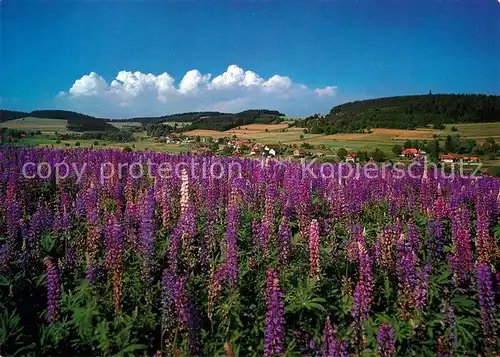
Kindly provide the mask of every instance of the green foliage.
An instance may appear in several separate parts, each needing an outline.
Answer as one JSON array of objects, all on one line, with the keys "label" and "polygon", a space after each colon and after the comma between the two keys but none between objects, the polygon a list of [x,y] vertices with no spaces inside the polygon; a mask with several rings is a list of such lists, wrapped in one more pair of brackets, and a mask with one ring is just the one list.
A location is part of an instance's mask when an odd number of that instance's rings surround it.
[{"label": "green foliage", "polygon": [[430,124],[436,129],[445,129],[444,123],[469,123],[496,122],[500,116],[500,96],[476,95],[434,94],[430,95],[402,96],[357,101],[336,106],[325,116],[311,116],[296,122],[295,125],[299,127],[315,128],[320,131],[329,134],[340,132],[358,132],[373,128],[413,129],[420,127],[424,127]]},{"label": "green foliage", "polygon": [[286,311],[293,314],[297,313],[301,315],[304,311],[308,311],[318,313],[325,313],[326,311],[325,307],[323,306],[326,302],[326,300],[316,295],[316,279],[309,279],[300,282],[296,289],[292,290],[290,296],[287,301]]},{"label": "green foliage", "polygon": [[337,157],[338,157],[340,161],[344,161],[348,153],[346,149],[344,148],[339,148],[337,151]]},{"label": "green foliage", "polygon": [[381,150],[377,148],[378,149],[374,149],[376,150],[370,153],[370,157],[376,162],[384,162],[386,158],[386,157],[385,153]]},{"label": "green foliage", "polygon": [[394,155],[399,155],[403,149],[403,147],[401,145],[397,144],[393,146],[392,149],[391,149]]},{"label": "green foliage", "polygon": [[500,166],[492,166],[487,169],[487,173],[492,176],[500,177]]},{"label": "green foliage", "polygon": [[20,317],[14,309],[11,314],[5,309],[0,315],[0,354],[3,356],[25,356],[34,349],[34,345],[31,343],[26,344],[26,339]]}]

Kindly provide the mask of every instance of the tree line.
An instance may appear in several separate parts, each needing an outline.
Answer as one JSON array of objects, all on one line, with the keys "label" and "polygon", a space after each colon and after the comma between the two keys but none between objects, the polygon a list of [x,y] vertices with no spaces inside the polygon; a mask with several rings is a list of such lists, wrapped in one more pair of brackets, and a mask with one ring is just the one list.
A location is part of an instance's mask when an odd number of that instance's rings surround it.
[{"label": "tree line", "polygon": [[317,114],[296,122],[296,126],[308,128],[311,133],[317,134],[321,133],[330,134],[345,132],[363,132],[367,129],[375,128],[414,129],[431,125],[438,129],[444,128],[444,124],[496,122],[500,116],[500,96],[489,95],[461,94],[430,94],[428,95],[389,97],[369,100],[357,101],[336,106],[326,115],[322,116]]}]

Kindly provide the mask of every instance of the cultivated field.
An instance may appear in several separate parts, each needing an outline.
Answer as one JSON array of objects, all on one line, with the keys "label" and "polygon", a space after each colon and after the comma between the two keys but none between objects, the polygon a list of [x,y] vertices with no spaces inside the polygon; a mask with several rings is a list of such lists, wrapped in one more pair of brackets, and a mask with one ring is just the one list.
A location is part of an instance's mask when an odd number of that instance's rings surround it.
[{"label": "cultivated field", "polygon": [[120,129],[133,128],[140,127],[141,125],[141,123],[137,122],[125,122],[115,121],[111,121],[110,124]]},{"label": "cultivated field", "polygon": [[[364,133],[348,133],[329,135],[304,133],[304,128],[290,127],[288,123],[274,124],[250,124],[222,132],[213,130],[196,130],[185,132],[187,136],[211,137],[215,139],[226,137],[236,137],[266,144],[291,144],[300,145],[304,143],[333,149],[344,148],[350,151],[364,150],[369,151],[378,148],[391,155],[391,148],[396,144],[402,144],[407,140],[432,140],[436,137],[441,140],[445,139],[447,135],[459,135],[463,138],[469,138],[482,142],[490,136],[500,142],[500,122],[496,123],[466,124],[449,124],[443,131],[429,128],[420,128],[416,130],[408,130],[376,128]],[[1,126],[18,129],[39,130],[45,133],[66,132],[66,121],[53,119],[23,118],[16,120],[0,123]],[[137,148],[174,153],[187,151],[187,148],[172,144],[156,143],[143,132],[133,133],[138,140],[134,143]],[[43,138],[29,138],[31,145],[46,145],[55,144],[54,142]],[[139,122],[130,122],[126,123],[112,122],[114,126],[122,129],[132,126],[140,126]],[[132,146],[127,143],[119,144],[102,141],[102,143],[119,147]],[[68,140],[55,146],[65,147],[67,142],[72,147],[77,140]],[[80,140],[81,146],[87,147],[92,145],[93,140],[86,141]],[[488,164],[496,164],[497,162],[484,162]],[[451,127],[455,127],[458,131],[452,131]],[[189,123],[177,123],[181,126]],[[175,123],[170,122],[166,124],[172,125]]]},{"label": "cultivated field", "polygon": [[451,127],[455,127],[459,130],[456,132],[451,132],[451,134],[459,134],[463,137],[474,139],[481,141],[489,137],[494,137],[498,143],[500,140],[500,122],[496,122],[492,123],[482,123],[464,124],[460,124],[446,125],[447,130],[445,131],[450,134]]},{"label": "cultivated field", "polygon": [[65,132],[66,130],[67,121],[59,119],[45,119],[30,117],[21,118],[0,123],[0,126],[14,129],[25,130],[39,130],[42,132]]},{"label": "cultivated field", "polygon": [[[459,135],[463,138],[468,138],[483,141],[488,137],[492,137],[500,141],[500,123],[486,123],[482,124],[461,124],[447,125],[446,129],[442,130],[427,128],[421,128],[414,130],[410,130],[375,128],[365,133],[345,133],[332,135],[314,134],[304,134],[304,128],[290,127],[286,124],[269,125],[261,124],[253,124],[222,132],[211,130],[197,130],[184,133],[188,135],[218,138],[236,136],[243,139],[249,139],[267,144],[275,143],[300,145],[305,142],[314,145],[324,145],[331,148],[345,148],[349,150],[372,150],[376,147],[388,152],[394,144],[401,144],[408,140],[432,140],[436,137],[440,139],[445,139],[447,135]],[[452,131],[450,127],[456,127],[458,131]]]}]

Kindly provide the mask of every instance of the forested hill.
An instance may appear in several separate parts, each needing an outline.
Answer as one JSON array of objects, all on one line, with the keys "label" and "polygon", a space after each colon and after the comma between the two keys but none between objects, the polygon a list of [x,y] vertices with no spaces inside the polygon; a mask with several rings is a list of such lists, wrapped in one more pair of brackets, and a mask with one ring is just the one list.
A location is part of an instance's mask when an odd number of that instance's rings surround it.
[{"label": "forested hill", "polygon": [[204,129],[219,130],[221,131],[230,129],[239,126],[248,124],[259,123],[266,124],[279,121],[284,114],[276,110],[256,109],[247,110],[237,113],[207,112],[191,112],[181,113],[157,117],[152,117],[130,118],[125,121],[140,122],[144,124],[175,123],[188,123],[189,125],[185,130]]},{"label": "forested hill", "polygon": [[38,110],[30,112],[21,112],[6,110],[0,110],[0,122],[3,122],[20,118],[29,117],[59,119],[63,119],[68,121],[68,129],[74,131],[83,131],[118,130],[109,122],[114,121],[138,122],[148,125],[173,122],[178,123],[187,123],[186,130],[199,129],[227,130],[242,125],[257,123],[262,123],[266,124],[279,121],[284,114],[275,110],[255,109],[234,113],[208,112],[192,112],[161,116],[157,117],[143,117],[124,119],[115,119],[99,118],[75,112],[60,110]]},{"label": "forested hill", "polygon": [[295,125],[310,128],[311,132],[332,134],[339,132],[353,132],[369,128],[384,128],[413,129],[430,125],[439,127],[444,124],[459,123],[475,123],[500,121],[500,96],[466,94],[468,95],[444,94],[429,94],[425,95],[390,97],[351,102],[334,107],[326,116],[313,115],[299,122]]},{"label": "forested hill", "polygon": [[195,116],[190,120],[191,124],[187,128],[187,130],[202,129],[206,129],[224,131],[239,126],[258,123],[259,124],[265,124],[276,123],[280,121],[284,114],[274,110],[247,110],[242,112],[233,114],[229,113],[201,113]]},{"label": "forested hill", "polygon": [[58,119],[67,120],[67,126],[68,130],[81,132],[88,131],[116,131],[119,129],[108,123],[108,119],[97,118],[95,117],[75,112],[62,110],[37,110],[30,112],[21,112],[5,110],[0,110],[0,123],[11,120],[27,117],[33,117],[43,119]]}]

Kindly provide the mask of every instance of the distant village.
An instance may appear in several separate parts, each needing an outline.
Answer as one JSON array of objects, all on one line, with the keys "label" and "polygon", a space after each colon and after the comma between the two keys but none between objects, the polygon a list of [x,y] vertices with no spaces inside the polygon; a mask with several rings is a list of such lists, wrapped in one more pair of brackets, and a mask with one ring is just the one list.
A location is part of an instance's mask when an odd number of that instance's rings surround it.
[{"label": "distant village", "polygon": [[[479,162],[479,157],[475,156],[460,156],[450,153],[446,154],[439,154],[439,161],[443,163],[455,163],[459,162],[470,163],[475,163]],[[427,159],[427,153],[421,149],[411,148],[407,148],[402,150],[399,156],[403,158],[414,160],[420,158]]]},{"label": "distant village", "polygon": [[[169,136],[165,136],[155,139],[156,142],[163,142],[169,144],[175,144],[184,145],[189,144],[192,148],[191,153],[195,155],[200,155],[212,153],[220,151],[227,155],[236,156],[245,156],[265,157],[272,158],[278,156],[291,156],[295,158],[315,157],[334,156],[338,158],[336,154],[332,155],[328,153],[329,150],[318,151],[306,143],[301,145],[267,144],[253,141],[249,139],[234,138],[220,138],[216,139],[205,137]],[[461,156],[450,153],[439,155],[439,161],[444,164],[459,163],[475,163],[479,162],[479,156]],[[428,159],[427,153],[423,149],[409,148],[405,148],[400,151],[399,157],[406,160],[424,160]],[[357,163],[361,161],[357,153],[351,152],[342,157],[342,161],[348,163]],[[366,161],[370,162],[374,161],[373,157],[368,157]]]}]

